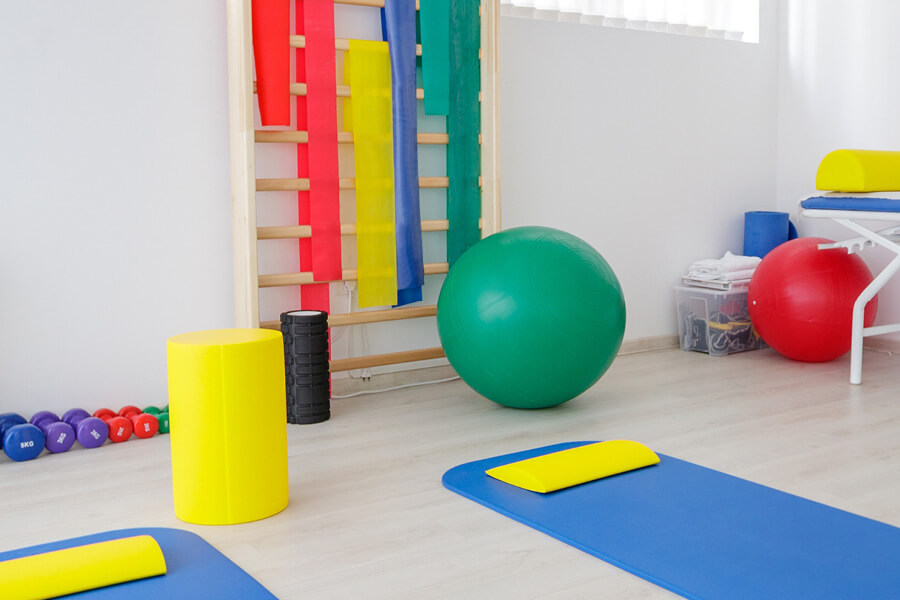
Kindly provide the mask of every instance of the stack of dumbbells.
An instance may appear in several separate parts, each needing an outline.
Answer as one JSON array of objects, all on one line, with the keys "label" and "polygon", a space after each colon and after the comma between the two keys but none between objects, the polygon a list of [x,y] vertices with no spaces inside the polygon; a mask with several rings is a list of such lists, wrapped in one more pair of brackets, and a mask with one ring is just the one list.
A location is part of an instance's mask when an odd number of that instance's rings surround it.
[{"label": "stack of dumbbells", "polygon": [[125,406],[117,413],[107,409],[100,409],[91,414],[80,408],[68,410],[60,417],[51,411],[39,411],[28,420],[16,413],[0,414],[0,447],[13,461],[24,461],[36,458],[46,449],[51,453],[67,452],[77,442],[85,448],[97,448],[109,440],[114,443],[126,442],[133,435],[139,438],[153,437],[157,433],[169,433],[168,408],[147,407],[143,411],[135,406]]}]

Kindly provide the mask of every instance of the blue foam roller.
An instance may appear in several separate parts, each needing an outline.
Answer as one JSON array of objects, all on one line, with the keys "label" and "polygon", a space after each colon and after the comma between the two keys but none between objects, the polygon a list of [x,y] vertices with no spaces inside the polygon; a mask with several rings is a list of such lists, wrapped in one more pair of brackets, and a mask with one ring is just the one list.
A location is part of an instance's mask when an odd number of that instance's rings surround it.
[{"label": "blue foam roller", "polygon": [[12,460],[20,462],[33,459],[40,455],[45,446],[45,436],[38,427],[27,423],[23,424],[15,425],[7,430],[3,438],[3,448],[6,453]]},{"label": "blue foam roller", "polygon": [[766,211],[750,211],[745,213],[743,255],[763,258],[767,253],[779,245],[797,237],[797,231],[786,212]]}]

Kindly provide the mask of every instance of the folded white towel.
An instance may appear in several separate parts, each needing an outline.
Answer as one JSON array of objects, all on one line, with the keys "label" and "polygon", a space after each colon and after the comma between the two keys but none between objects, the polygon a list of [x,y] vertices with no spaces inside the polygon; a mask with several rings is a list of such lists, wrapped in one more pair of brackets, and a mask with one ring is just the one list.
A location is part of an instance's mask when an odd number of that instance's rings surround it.
[{"label": "folded white towel", "polygon": [[720,278],[723,274],[744,271],[753,271],[762,259],[758,257],[735,255],[727,251],[721,259],[706,259],[694,262],[690,266],[688,270],[688,276],[698,279],[713,280]]},{"label": "folded white towel", "polygon": [[719,277],[727,281],[735,281],[748,280],[752,278],[755,269],[747,269],[743,270],[735,271],[724,273]]}]

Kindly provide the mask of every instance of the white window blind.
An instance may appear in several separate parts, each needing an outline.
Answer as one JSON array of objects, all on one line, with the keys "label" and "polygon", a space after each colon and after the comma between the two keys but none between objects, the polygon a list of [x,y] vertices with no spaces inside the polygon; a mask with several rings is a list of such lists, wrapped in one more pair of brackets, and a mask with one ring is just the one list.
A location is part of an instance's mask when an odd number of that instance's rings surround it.
[{"label": "white window blind", "polygon": [[501,14],[511,16],[582,23],[742,41],[756,43],[759,39],[759,0],[501,0]]}]

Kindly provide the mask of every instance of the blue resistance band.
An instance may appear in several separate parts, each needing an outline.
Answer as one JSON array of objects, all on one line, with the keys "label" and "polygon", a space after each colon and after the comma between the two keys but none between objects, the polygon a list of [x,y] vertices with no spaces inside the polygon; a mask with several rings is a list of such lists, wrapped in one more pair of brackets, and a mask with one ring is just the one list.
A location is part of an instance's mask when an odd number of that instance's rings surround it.
[{"label": "blue resistance band", "polygon": [[417,144],[416,85],[416,17],[415,0],[391,0],[382,11],[384,30],[389,45],[392,79],[395,208],[398,290],[398,306],[422,300],[422,287],[424,283],[424,270],[419,192]]}]

